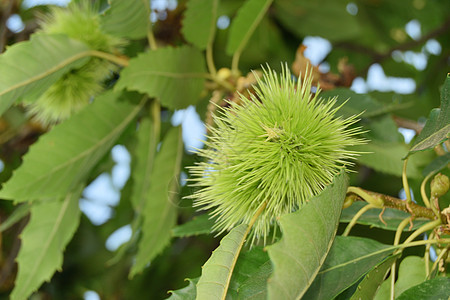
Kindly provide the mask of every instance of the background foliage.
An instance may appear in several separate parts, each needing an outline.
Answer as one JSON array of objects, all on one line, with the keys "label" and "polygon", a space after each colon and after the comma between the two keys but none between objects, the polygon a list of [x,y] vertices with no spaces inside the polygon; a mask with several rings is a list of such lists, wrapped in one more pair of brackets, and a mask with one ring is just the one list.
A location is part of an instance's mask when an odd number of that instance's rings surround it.
[{"label": "background foliage", "polygon": [[[38,33],[40,16],[49,12],[48,5],[29,5],[28,1],[11,0],[0,2],[0,156],[2,169],[0,175],[0,298],[25,299],[34,293],[34,299],[80,299],[93,290],[103,299],[214,299],[226,294],[233,299],[289,299],[303,296],[307,299],[389,299],[391,281],[385,274],[397,274],[394,289],[398,299],[445,299],[450,293],[447,274],[450,197],[430,195],[429,182],[438,171],[449,176],[450,88],[449,68],[450,30],[450,1],[402,0],[396,1],[272,0],[94,1],[102,31],[127,41],[122,53],[99,54],[82,42],[61,34]],[[185,168],[200,159],[182,144],[193,125],[185,122],[182,130],[171,121],[176,111],[193,106],[203,122],[210,123],[215,104],[226,105],[223,99],[238,102],[237,92],[247,93],[255,81],[250,72],[267,63],[278,71],[286,61],[297,76],[312,62],[314,84],[321,84],[323,98],[338,96],[339,114],[345,117],[361,113],[360,125],[366,130],[365,136],[370,142],[354,149],[363,152],[349,176],[342,174],[303,209],[280,218],[281,233],[273,245],[241,248],[247,225],[240,225],[224,237],[209,234],[213,221],[194,210],[188,197],[194,189],[184,184],[188,173]],[[59,79],[86,64],[91,56],[113,61],[118,67],[104,85],[104,91],[82,110],[59,124],[48,127],[41,125],[27,113],[27,103],[34,101]],[[113,177],[116,165],[110,150],[116,145],[124,145],[131,157],[131,174],[124,187],[116,187],[121,201],[110,205],[111,216],[100,226],[79,210],[87,187],[100,176]],[[115,251],[106,248],[105,243],[114,232],[125,225],[132,230],[130,238]],[[350,199],[379,203],[356,220],[355,216],[366,203],[358,201],[342,211],[342,203]],[[408,182],[417,205],[396,199]],[[322,44],[330,48],[321,56],[307,51],[318,51],[310,41],[319,38]],[[378,85],[370,75],[379,66],[387,77]],[[351,190],[346,199],[348,185],[376,192],[362,195],[360,189]],[[415,136],[411,141],[398,132],[407,128]],[[216,269],[218,264],[230,267],[225,273]],[[403,93],[405,82],[397,78],[402,77],[412,88]],[[229,288],[210,288],[211,281]],[[411,211],[419,217],[409,226]],[[425,246],[424,233],[434,246]],[[431,209],[438,202],[442,214]],[[348,235],[352,220],[357,223]],[[430,250],[436,263],[428,259]]]}]

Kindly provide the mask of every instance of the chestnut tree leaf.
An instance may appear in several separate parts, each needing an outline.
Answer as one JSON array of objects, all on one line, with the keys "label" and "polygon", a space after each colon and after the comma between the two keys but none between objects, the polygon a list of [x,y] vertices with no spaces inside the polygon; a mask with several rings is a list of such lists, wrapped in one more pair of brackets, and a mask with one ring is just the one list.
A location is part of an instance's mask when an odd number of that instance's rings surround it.
[{"label": "chestnut tree leaf", "polygon": [[337,236],[324,263],[304,297],[306,299],[332,299],[356,282],[393,251],[392,247],[380,243],[371,239],[356,237],[347,237]]},{"label": "chestnut tree leaf", "polygon": [[181,225],[174,227],[171,234],[175,237],[185,237],[211,233],[214,223],[214,219],[213,219],[207,214],[201,214],[203,215],[196,216],[191,220]]},{"label": "chestnut tree leaf", "polygon": [[87,106],[80,112],[64,122],[57,125],[49,132],[41,137],[30,149],[24,157],[22,165],[16,170],[10,180],[4,184],[3,188],[0,192],[0,198],[7,199],[12,199],[18,202],[64,196],[84,179],[95,165],[113,145],[120,135],[135,117],[145,103],[143,99],[139,105],[132,105],[127,98],[133,98],[137,95],[114,93],[110,91],[100,96],[91,104]]},{"label": "chestnut tree leaf", "polygon": [[335,237],[341,211],[347,188],[347,180],[345,174],[341,173],[335,177],[334,181],[319,194],[313,198],[296,212],[282,216],[279,221],[282,233],[282,240],[266,248],[274,267],[274,271],[268,282],[268,291],[269,299],[298,299],[302,297],[313,282],[324,262],[329,252]]},{"label": "chestnut tree leaf", "polygon": [[450,137],[450,74],[448,74],[441,92],[441,104],[440,108],[433,109],[430,113],[429,117],[423,129],[417,137],[415,141],[408,154],[410,155],[416,152],[434,148],[434,147]]},{"label": "chestnut tree leaf", "polygon": [[414,286],[410,288],[401,294],[396,300],[421,300],[430,299],[428,300],[437,299],[443,299],[443,300],[447,299],[450,294],[450,277],[438,277]]},{"label": "chestnut tree leaf", "polygon": [[26,100],[30,102],[37,99],[41,95],[55,82],[64,74],[70,70],[81,66],[86,63],[89,58],[89,48],[84,44],[78,41],[71,39],[64,35],[56,35],[34,34],[29,41],[20,42],[8,47],[4,54],[0,54],[0,116],[10,107],[13,102],[20,100]]},{"label": "chestnut tree leaf", "polygon": [[21,247],[17,258],[18,268],[18,272],[14,288],[11,295],[11,300],[20,299],[26,299],[45,281],[49,281],[56,270],[61,271],[63,260],[63,252],[66,246],[72,238],[79,224],[80,212],[78,205],[78,201],[81,194],[82,188],[78,187],[73,191],[68,193],[63,199],[55,198],[45,201],[33,203],[31,207],[31,215],[30,220],[21,235]]},{"label": "chestnut tree leaf", "polygon": [[101,19],[101,25],[104,30],[109,33],[116,36],[133,39],[138,39],[146,37],[150,18],[150,1],[141,0],[133,1],[111,0],[109,2],[110,7],[105,12]]},{"label": "chestnut tree leaf", "polygon": [[158,97],[162,105],[171,109],[182,109],[197,102],[202,91],[206,73],[203,56],[199,50],[189,46],[183,46],[178,48],[160,48],[156,50],[140,54],[136,58],[130,59],[129,66],[123,69],[120,78],[115,87],[116,90],[125,89],[136,91],[147,94],[151,97]]},{"label": "chestnut tree leaf", "polygon": [[216,29],[217,16],[218,0],[189,0],[186,5],[187,6],[184,15],[182,32],[187,41],[188,41],[198,48],[202,50],[206,49],[207,45],[213,42]]},{"label": "chestnut tree leaf", "polygon": [[227,54],[232,55],[236,52],[242,52],[247,43],[258,25],[261,21],[272,2],[272,0],[247,0],[243,5],[238,11],[236,16],[231,25],[226,50]]},{"label": "chestnut tree leaf", "polygon": [[145,267],[154,257],[160,253],[169,242],[171,237],[171,231],[176,223],[176,216],[177,208],[176,201],[178,186],[178,177],[180,170],[181,159],[183,154],[183,145],[181,137],[181,128],[177,127],[171,129],[166,135],[164,139],[160,150],[155,158],[154,164],[150,178],[150,187],[148,191],[145,195],[145,204],[142,213],[144,219],[142,227],[142,236],[140,241],[135,263],[132,267],[130,273],[130,278],[142,271]]}]

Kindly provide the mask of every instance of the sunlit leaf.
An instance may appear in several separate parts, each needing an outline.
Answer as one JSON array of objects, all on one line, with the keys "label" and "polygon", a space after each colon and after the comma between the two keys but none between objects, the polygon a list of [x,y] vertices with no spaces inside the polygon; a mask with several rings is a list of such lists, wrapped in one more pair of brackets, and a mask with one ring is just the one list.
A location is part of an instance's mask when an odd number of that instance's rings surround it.
[{"label": "sunlit leaf", "polygon": [[128,94],[122,96],[117,93],[107,92],[99,97],[90,105],[68,120],[56,126],[49,132],[40,138],[30,149],[23,159],[23,163],[4,186],[0,193],[0,198],[7,199],[13,199],[17,202],[54,197],[61,197],[66,195],[68,191],[72,189],[85,179],[93,167],[113,145],[125,128],[135,117],[143,105],[143,101],[138,105],[131,105],[126,98],[134,98],[135,96]]},{"label": "sunlit leaf", "polygon": [[355,293],[352,295],[351,300],[369,299],[373,299],[374,296],[377,290],[383,281],[387,273],[396,259],[398,259],[399,255],[394,255],[396,256],[391,256],[387,258],[382,262],[374,267],[364,278],[359,284],[357,288]]},{"label": "sunlit leaf", "polygon": [[[387,230],[395,231],[399,225],[402,221],[411,215],[407,213],[396,209],[389,208],[385,208],[382,217],[384,224],[380,218],[380,215],[383,209],[373,208],[364,213],[357,221],[358,224],[367,225]],[[355,214],[363,207],[368,204],[362,201],[357,201],[347,208],[343,209],[341,217],[340,222],[350,222]],[[429,221],[425,219],[415,219],[413,222],[413,226],[410,230],[415,230]],[[404,231],[410,231],[409,226],[404,227]]]},{"label": "sunlit leaf", "polygon": [[216,28],[217,16],[218,0],[191,0],[187,2],[187,7],[184,15],[182,32],[187,41],[188,41],[200,49],[205,49],[209,43],[211,43],[215,33]]},{"label": "sunlit leaf", "polygon": [[102,28],[109,33],[121,37],[133,39],[137,39],[146,37],[149,24],[150,14],[150,1],[139,0],[135,1],[109,0],[110,7],[105,12],[101,19]]},{"label": "sunlit leaf", "polygon": [[11,299],[27,299],[44,281],[48,281],[57,270],[61,271],[63,259],[63,251],[75,232],[79,223],[80,211],[78,207],[78,202],[82,189],[78,187],[75,191],[68,193],[64,199],[53,199],[38,203],[33,203],[31,210],[31,216],[30,221],[21,235],[22,244],[17,258],[18,266],[18,273],[14,289],[11,295]]},{"label": "sunlit leaf", "polygon": [[12,226],[18,222],[27,215],[30,211],[31,206],[27,203],[24,203],[16,208],[9,216],[6,220],[1,222],[0,225],[0,233],[8,229]]},{"label": "sunlit leaf", "polygon": [[227,46],[226,50],[227,54],[232,55],[236,52],[242,52],[248,41],[268,9],[272,2],[272,0],[247,0],[239,10],[235,18],[232,22],[230,29]]},{"label": "sunlit leaf", "polygon": [[163,106],[173,109],[180,109],[196,103],[199,99],[200,94],[203,88],[205,72],[204,60],[200,51],[192,47],[187,46],[183,46],[178,48],[171,48],[169,47],[143,53],[137,57],[130,60],[129,66],[123,69],[121,76],[115,87],[116,90],[123,89],[134,90],[142,93],[146,93],[150,96],[159,98]]},{"label": "sunlit leaf", "polygon": [[89,48],[82,43],[71,39],[63,35],[55,35],[33,34],[30,40],[15,44],[7,49],[5,53],[0,56],[0,115],[2,115],[11,104],[15,101],[24,99],[30,101],[36,100],[42,94],[55,82],[64,74],[70,70],[81,66],[87,62]]},{"label": "sunlit leaf", "polygon": [[373,267],[375,266],[392,251],[388,246],[370,239],[355,237],[347,237],[337,236],[333,245],[322,267],[305,295],[305,299],[332,299],[357,281]]},{"label": "sunlit leaf", "polygon": [[171,234],[175,237],[185,237],[198,235],[203,234],[207,234],[211,232],[211,229],[214,224],[214,220],[210,218],[209,214],[203,214],[199,216],[196,216],[188,222],[184,224],[174,227]]},{"label": "sunlit leaf", "polygon": [[414,142],[414,143],[408,154],[409,155],[415,152],[433,148],[437,145],[450,137],[450,74],[448,74],[441,92],[441,107],[436,109],[432,110],[425,126]]},{"label": "sunlit leaf", "polygon": [[169,300],[195,300],[196,298],[196,285],[198,281],[199,277],[194,279],[185,279],[189,282],[188,286],[185,287],[181,289],[168,291],[171,295],[168,299]]},{"label": "sunlit leaf", "polygon": [[335,179],[333,183],[323,190],[321,194],[313,198],[298,211],[281,217],[279,222],[283,235],[282,239],[277,243],[267,247],[268,252],[274,267],[274,272],[270,278],[268,287],[269,299],[296,299],[301,298],[314,281],[328,254],[334,239],[347,187],[347,181],[344,174],[340,174]]},{"label": "sunlit leaf", "polygon": [[167,246],[171,237],[171,231],[176,222],[176,216],[177,206],[175,201],[177,196],[178,182],[178,176],[180,169],[181,158],[183,153],[183,145],[181,139],[181,128],[177,127],[170,130],[165,137],[162,144],[161,149],[156,156],[150,179],[151,185],[146,197],[145,205],[142,212],[144,219],[142,227],[142,235],[136,257],[136,261],[130,272],[130,278],[143,270],[147,264]]}]

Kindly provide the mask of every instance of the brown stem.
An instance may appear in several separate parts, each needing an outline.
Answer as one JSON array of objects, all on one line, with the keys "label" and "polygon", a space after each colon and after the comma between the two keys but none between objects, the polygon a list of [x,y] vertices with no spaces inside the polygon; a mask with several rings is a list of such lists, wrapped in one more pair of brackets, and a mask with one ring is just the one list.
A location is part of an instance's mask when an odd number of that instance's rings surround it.
[{"label": "brown stem", "polygon": [[[363,190],[372,196],[383,201],[385,207],[393,208],[399,210],[412,214],[414,218],[426,218],[432,220],[436,219],[436,216],[431,209],[425,207],[412,202],[407,205],[407,202],[403,200],[390,196],[370,191]],[[447,222],[441,217],[441,219],[444,224]]]}]

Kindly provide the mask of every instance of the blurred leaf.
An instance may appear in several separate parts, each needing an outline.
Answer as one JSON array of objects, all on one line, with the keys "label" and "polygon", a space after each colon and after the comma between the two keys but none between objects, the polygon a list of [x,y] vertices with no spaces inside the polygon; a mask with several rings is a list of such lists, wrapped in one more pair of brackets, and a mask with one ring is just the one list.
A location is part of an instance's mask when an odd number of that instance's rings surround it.
[{"label": "blurred leaf", "polygon": [[109,33],[116,36],[132,39],[138,39],[146,37],[150,18],[150,2],[142,0],[132,1],[108,0],[110,7],[107,9],[101,19],[101,25],[104,30]]},{"label": "blurred leaf", "polygon": [[428,165],[423,169],[422,174],[423,176],[427,176],[429,174],[433,172],[437,172],[448,166],[449,163],[450,165],[450,152],[446,152],[445,154],[436,158]]},{"label": "blurred leaf", "polygon": [[184,224],[177,226],[172,229],[172,237],[185,237],[194,236],[202,234],[207,234],[211,233],[211,229],[214,224],[214,219],[211,219],[208,214],[203,214],[199,216],[196,216],[191,220]]},{"label": "blurred leaf", "polygon": [[382,244],[371,239],[356,237],[347,237],[337,236],[322,267],[305,295],[305,299],[332,299],[354,283],[393,251],[388,245]]},{"label": "blurred leaf", "polygon": [[399,268],[398,278],[395,284],[395,295],[400,295],[406,290],[416,285],[421,283],[426,280],[427,275],[426,274],[425,262],[422,257],[414,256],[407,256],[401,261]]},{"label": "blurred leaf", "polygon": [[398,258],[400,254],[394,255],[387,258],[382,262],[375,266],[364,278],[357,287],[356,292],[352,296],[350,300],[373,299],[379,287],[384,280],[385,277],[392,265]]},{"label": "blurred leaf", "polygon": [[157,50],[140,54],[138,57],[131,59],[128,67],[124,68],[114,90],[126,89],[138,91],[142,93],[146,93],[151,97],[158,97],[162,105],[171,109],[180,109],[196,103],[199,99],[200,94],[203,89],[204,79],[206,75],[205,71],[204,60],[200,51],[192,47],[187,46],[183,46],[178,48],[161,48]]},{"label": "blurred leaf", "polygon": [[80,67],[87,62],[89,48],[80,42],[70,39],[64,35],[54,35],[34,34],[29,41],[17,43],[8,48],[4,54],[0,55],[0,116],[4,113],[15,100],[23,100],[34,101],[65,73],[72,69]]},{"label": "blurred leaf", "polygon": [[282,216],[279,221],[283,235],[281,240],[275,244],[266,247],[274,267],[274,272],[269,281],[268,287],[269,299],[300,299],[311,285],[329,252],[335,236],[344,198],[346,194],[347,184],[345,174],[341,174],[335,177],[334,182],[325,188],[320,195],[314,197],[296,212]]},{"label": "blurred leaf", "polygon": [[178,177],[180,169],[181,158],[183,153],[183,145],[181,139],[181,128],[177,127],[171,129],[166,135],[164,139],[160,150],[156,156],[150,179],[151,184],[147,196],[146,202],[142,212],[144,219],[142,227],[142,236],[140,241],[135,263],[132,267],[130,273],[130,278],[143,270],[147,264],[166,247],[170,240],[172,227],[176,224],[176,206],[175,199],[177,194],[178,184]]},{"label": "blurred leaf", "polygon": [[247,0],[238,11],[236,16],[231,25],[228,40],[226,51],[228,55],[232,55],[236,52],[241,53],[244,48],[258,25],[261,21],[272,2],[272,0]]},{"label": "blurred leaf", "polygon": [[399,143],[404,142],[403,136],[399,133],[398,128],[391,115],[387,114],[385,115],[370,119],[369,124],[364,125],[364,129],[369,129],[365,136],[369,140],[374,140],[386,142]]},{"label": "blurred leaf", "polygon": [[246,237],[246,232],[248,228],[248,224],[241,224],[230,231],[221,241],[219,246],[213,252],[211,256],[208,260],[202,267],[202,274],[197,284],[197,295],[196,299],[201,300],[225,299],[228,291],[224,288],[228,286],[232,274],[235,262],[240,253],[241,249]]},{"label": "blurred leaf", "polygon": [[216,29],[217,16],[218,0],[189,0],[187,3],[183,21],[182,33],[186,40],[202,50],[206,49],[207,45],[213,41]]},{"label": "blurred leaf", "polygon": [[131,176],[133,181],[132,193],[130,199],[136,212],[140,213],[150,195],[149,194],[149,188],[151,184],[150,179],[156,150],[157,142],[154,132],[151,120],[149,118],[145,118],[140,121],[137,131],[137,143],[134,149],[133,157],[134,159],[132,172]]},{"label": "blurred leaf", "polygon": [[448,74],[441,92],[441,105],[440,109],[433,109],[430,114],[426,124],[424,128],[417,137],[413,145],[408,154],[409,155],[418,151],[422,151],[427,149],[434,148],[434,147],[450,137],[450,74]]},{"label": "blurred leaf", "polygon": [[199,278],[189,279],[188,277],[186,280],[190,283],[186,287],[181,289],[168,291],[171,294],[169,298],[166,299],[170,300],[195,300],[196,298],[196,285],[198,281]]},{"label": "blurred leaf", "polygon": [[325,99],[337,97],[335,107],[343,105],[337,113],[335,114],[342,117],[347,118],[352,116],[361,114],[361,118],[368,118],[381,115],[397,109],[400,107],[400,104],[396,104],[386,105],[378,101],[374,98],[367,94],[358,94],[349,89],[345,88],[337,88],[335,89],[321,92],[320,97]]},{"label": "blurred leaf", "polygon": [[[403,143],[387,142],[377,140],[373,140],[367,144],[352,147],[352,150],[363,152],[358,158],[358,161],[363,164],[372,168],[377,171],[401,177],[403,166],[403,158],[407,152],[407,145]],[[421,174],[418,164],[424,163],[422,160],[412,159],[408,162],[407,171],[408,177],[415,178],[421,178]]]},{"label": "blurred leaf", "polygon": [[20,205],[10,214],[6,220],[7,221],[1,221],[0,226],[0,233],[8,229],[12,226],[18,222],[27,215],[30,211],[31,206],[27,203],[23,203],[25,204]]},{"label": "blurred leaf", "polygon": [[79,224],[80,211],[78,205],[78,201],[83,188],[79,187],[71,192],[63,199],[53,199],[39,203],[34,203],[31,208],[31,217],[29,222],[21,235],[21,247],[17,258],[18,268],[18,273],[15,283],[15,287],[11,295],[11,299],[26,299],[45,281],[49,281],[56,270],[61,271],[63,260],[63,252],[66,246],[72,238]]},{"label": "blurred leaf", "polygon": [[320,1],[300,0],[279,0],[275,2],[275,13],[278,19],[290,30],[299,37],[302,38],[305,36],[320,36],[331,41],[345,40],[358,37],[360,33],[361,26],[358,22],[356,17],[349,14],[346,9],[347,3],[342,1],[324,0]]},{"label": "blurred leaf", "polygon": [[[386,225],[380,220],[379,216],[382,210],[383,209],[373,208],[364,213],[357,221],[358,224],[366,225],[383,229],[388,230],[396,231],[398,226],[402,221],[410,216],[410,214],[399,210],[390,208],[386,208],[382,216],[387,225]],[[347,208],[343,209],[341,217],[340,222],[350,222],[354,215],[363,207],[368,203],[361,201],[357,201]],[[428,220],[422,219],[417,219],[413,221],[413,226],[411,230],[416,230],[421,226],[428,222]],[[406,226],[403,231],[410,231],[408,226]]]},{"label": "blurred leaf", "polygon": [[446,277],[440,277],[430,280],[426,281],[407,290],[400,295],[396,300],[439,300],[447,300],[450,293],[450,278]]},{"label": "blurred leaf", "polygon": [[23,163],[14,173],[11,179],[5,183],[0,193],[0,197],[4,199],[12,199],[17,202],[28,201],[53,197],[62,197],[86,178],[90,171],[111,147],[126,127],[135,117],[144,103],[143,101],[138,105],[131,105],[125,98],[132,98],[131,94],[126,95],[110,92],[106,92],[77,114],[66,121],[57,125],[49,132],[43,136],[34,144],[30,148],[29,152],[24,156]]}]

